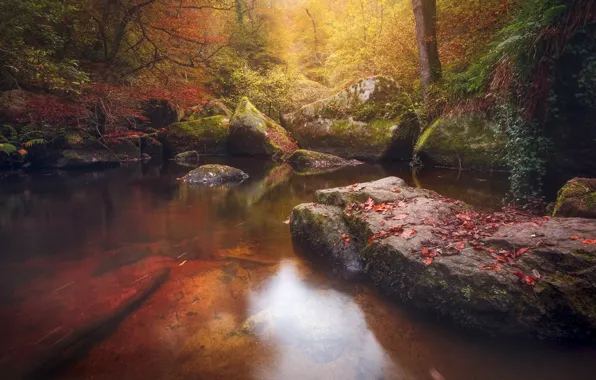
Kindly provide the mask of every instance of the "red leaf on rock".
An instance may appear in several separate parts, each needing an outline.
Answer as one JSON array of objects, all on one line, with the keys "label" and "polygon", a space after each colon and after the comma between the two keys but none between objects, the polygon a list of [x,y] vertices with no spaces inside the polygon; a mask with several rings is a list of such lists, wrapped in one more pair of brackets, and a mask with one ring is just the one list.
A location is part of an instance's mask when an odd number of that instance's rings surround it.
[{"label": "red leaf on rock", "polygon": [[412,230],[407,230],[402,233],[401,236],[402,238],[406,239],[410,239],[414,237],[417,233],[418,232],[414,229],[410,229]]},{"label": "red leaf on rock", "polygon": [[585,239],[587,240],[583,240],[583,244],[588,245],[596,245],[596,239]]},{"label": "red leaf on rock", "polygon": [[502,268],[502,265],[498,263],[496,263],[494,264],[480,267],[481,270],[486,271],[491,271],[500,272]]},{"label": "red leaf on rock", "polygon": [[428,266],[431,265],[434,259],[433,257],[428,257],[423,260],[424,265]]},{"label": "red leaf on rock", "polygon": [[391,191],[394,193],[399,193],[402,191],[398,189],[392,189]]},{"label": "red leaf on rock", "polygon": [[372,210],[375,205],[374,199],[370,198],[363,204],[365,212],[366,211],[368,211]]},{"label": "red leaf on rock", "polygon": [[466,244],[466,243],[462,241],[463,242],[456,243],[458,244],[454,247],[459,251],[460,251],[464,249]]},{"label": "red leaf on rock", "polygon": [[342,239],[347,243],[350,243],[351,239],[347,234],[343,233],[342,235]]},{"label": "red leaf on rock", "polygon": [[573,236],[572,236],[568,239],[575,240],[579,240],[582,238],[579,236],[575,235]]},{"label": "red leaf on rock", "polygon": [[519,249],[516,254],[516,257],[519,257],[525,253],[530,249],[528,248],[521,248],[523,249]]}]

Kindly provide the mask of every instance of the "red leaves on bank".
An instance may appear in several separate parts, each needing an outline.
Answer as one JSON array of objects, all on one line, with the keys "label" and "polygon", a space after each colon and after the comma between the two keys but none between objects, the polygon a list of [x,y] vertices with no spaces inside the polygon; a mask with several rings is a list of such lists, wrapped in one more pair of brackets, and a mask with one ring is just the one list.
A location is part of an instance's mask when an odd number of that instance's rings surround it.
[{"label": "red leaves on bank", "polygon": [[421,251],[422,255],[424,258],[423,263],[427,266],[428,266],[432,263],[434,259],[437,255],[437,251],[435,250],[430,250],[427,248],[422,248]]},{"label": "red leaves on bank", "polygon": [[519,278],[522,283],[531,286],[535,286],[536,282],[540,280],[541,277],[538,271],[534,270],[532,271],[534,275],[530,276],[526,275],[520,271],[516,271],[512,273]]}]

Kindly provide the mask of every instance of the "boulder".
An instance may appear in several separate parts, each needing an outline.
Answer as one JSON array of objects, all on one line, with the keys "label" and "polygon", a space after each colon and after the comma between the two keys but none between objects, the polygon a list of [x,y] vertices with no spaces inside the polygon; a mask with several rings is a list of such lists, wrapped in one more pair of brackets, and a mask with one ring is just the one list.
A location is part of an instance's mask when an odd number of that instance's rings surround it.
[{"label": "boulder", "polygon": [[181,153],[175,156],[174,160],[177,162],[195,162],[193,163],[199,162],[200,156],[198,152],[196,151],[189,151],[187,152]]},{"label": "boulder", "polygon": [[419,133],[419,128],[416,117],[408,111],[407,100],[403,99],[403,92],[395,82],[388,78],[379,76],[363,79],[333,96],[307,105],[296,112],[286,116],[285,123],[302,148],[344,157],[372,161],[385,160],[411,160],[414,143]]},{"label": "boulder", "polygon": [[145,104],[143,114],[149,122],[148,127],[155,130],[160,130],[174,123],[181,121],[184,116],[184,110],[180,107],[167,100],[161,99],[154,99]]},{"label": "boulder", "polygon": [[155,138],[148,135],[142,135],[141,138],[141,153],[149,155],[153,161],[163,161],[164,152],[163,151],[163,145]]},{"label": "boulder", "polygon": [[127,137],[109,138],[106,139],[106,143],[109,149],[122,161],[137,161],[141,159],[141,138],[138,136],[125,136]]},{"label": "boulder", "polygon": [[553,208],[553,216],[573,217],[592,218],[596,218],[596,179],[580,178],[574,178],[565,184],[558,194],[557,200]]},{"label": "boulder", "polygon": [[346,166],[355,166],[363,163],[359,161],[355,160],[346,160],[340,157],[323,153],[305,150],[297,150],[288,158],[287,162],[299,172],[324,171],[330,169],[340,168]]},{"label": "boulder", "polygon": [[409,187],[400,178],[393,177],[374,182],[316,192],[316,203],[297,206],[291,215],[291,231],[296,243],[312,253],[324,256],[351,275],[365,275],[390,297],[417,309],[467,328],[492,335],[529,336],[534,338],[560,340],[596,340],[596,224],[595,220],[574,218],[543,218],[517,212],[477,213],[464,204],[441,196],[431,191]]},{"label": "boulder", "polygon": [[204,104],[196,107],[192,110],[193,114],[189,118],[190,120],[208,117],[219,116],[223,116],[230,119],[233,115],[232,111],[222,102],[217,100],[210,100]]},{"label": "boulder", "polygon": [[243,98],[238,105],[230,124],[230,136],[228,142],[229,153],[236,155],[240,155],[259,156],[277,158],[281,159],[286,158],[299,148],[286,130],[255,108],[247,98]]},{"label": "boulder", "polygon": [[239,169],[223,165],[204,165],[187,174],[187,175],[180,179],[182,182],[190,184],[210,187],[221,186],[233,186],[241,183],[249,177],[246,173]]},{"label": "boulder", "polygon": [[422,132],[415,147],[415,153],[424,161],[430,162],[433,166],[468,169],[490,169],[501,170],[506,168],[504,153],[507,140],[505,135],[499,132],[497,126],[481,113],[474,113],[461,116],[448,116],[438,119]]},{"label": "boulder", "polygon": [[230,126],[229,119],[224,116],[213,116],[192,121],[188,121],[172,124],[160,134],[160,139],[164,144],[165,149],[172,155],[194,150],[204,154],[225,154],[230,132]]}]

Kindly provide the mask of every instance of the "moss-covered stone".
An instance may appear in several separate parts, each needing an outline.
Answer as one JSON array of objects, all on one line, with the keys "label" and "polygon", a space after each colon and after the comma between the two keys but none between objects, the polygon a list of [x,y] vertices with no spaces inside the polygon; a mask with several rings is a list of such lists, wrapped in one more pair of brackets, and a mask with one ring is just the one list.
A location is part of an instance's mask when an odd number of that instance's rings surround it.
[{"label": "moss-covered stone", "polygon": [[191,121],[181,122],[173,124],[160,133],[160,139],[164,144],[164,148],[172,155],[194,150],[202,154],[225,154],[230,132],[230,126],[229,119],[224,116],[212,116]]},{"label": "moss-covered stone", "polygon": [[559,192],[553,211],[553,216],[575,217],[596,218],[596,179],[580,178],[574,178],[568,182]]},{"label": "moss-covered stone", "polygon": [[460,116],[449,116],[438,119],[424,130],[418,139],[414,151],[424,161],[428,161],[432,164],[437,166],[468,169],[505,169],[504,150],[507,136],[498,132],[496,126],[485,116],[479,113]]},{"label": "moss-covered stone", "polygon": [[141,153],[149,155],[153,161],[159,162],[163,160],[164,153],[163,149],[163,145],[158,140],[153,137],[148,135],[143,135],[145,136],[141,136]]},{"label": "moss-covered stone", "polygon": [[182,178],[181,181],[193,185],[210,187],[225,186],[232,186],[240,184],[249,177],[246,173],[239,169],[223,165],[204,165],[192,171]]},{"label": "moss-covered stone", "polygon": [[106,140],[107,145],[112,152],[122,161],[135,161],[141,159],[141,138],[138,136],[132,136],[130,137],[125,137],[110,139]]},{"label": "moss-covered stone", "polygon": [[61,153],[62,157],[58,160],[54,166],[59,169],[79,169],[105,167],[115,167],[120,165],[121,160],[113,153],[107,150],[66,150]]},{"label": "moss-covered stone", "polygon": [[199,153],[196,151],[191,151],[187,152],[181,153],[175,156],[174,159],[177,162],[191,162],[196,163],[199,161],[200,157]]},{"label": "moss-covered stone", "polygon": [[305,150],[297,150],[288,158],[287,162],[291,164],[298,172],[302,172],[320,169],[325,170],[325,169],[340,168],[340,167],[358,165],[362,163],[356,160],[346,160],[340,157],[323,153]]},{"label": "moss-covered stone", "polygon": [[228,143],[229,153],[237,155],[242,155],[272,157],[281,159],[286,158],[299,148],[298,147],[287,131],[258,110],[252,104],[247,98],[243,98],[238,105],[230,124],[230,135]]},{"label": "moss-covered stone", "polygon": [[408,113],[402,91],[392,79],[379,76],[363,79],[333,96],[302,107],[299,111],[287,116],[287,124],[301,146],[307,149],[318,151],[343,157],[374,161],[386,159],[409,160],[412,154],[414,141],[419,132],[415,117]]},{"label": "moss-covered stone", "polygon": [[[555,218],[537,223],[532,218],[503,226],[478,240],[486,247],[501,247],[513,252],[521,247],[532,247],[517,259],[514,266],[504,264],[496,270],[483,270],[495,263],[495,258],[483,251],[468,247],[449,255],[443,241],[445,221],[456,218],[468,207],[445,199],[430,191],[408,187],[400,178],[387,178],[379,181],[340,188],[317,191],[315,203],[298,205],[291,215],[291,231],[296,243],[307,253],[324,256],[341,269],[353,268],[351,275],[364,274],[385,293],[400,302],[455,323],[463,327],[493,335],[527,336],[544,339],[578,339],[596,341],[596,273],[594,269],[596,246],[585,245],[581,240],[568,239],[574,235],[592,236],[596,233],[596,221],[577,218]],[[353,205],[369,200],[394,207],[380,213]],[[444,247],[431,263],[425,262],[423,248],[438,247]],[[535,288],[521,281],[516,274],[516,270],[535,278]],[[416,234],[404,238],[399,228],[416,230]],[[535,236],[539,234],[549,245],[537,245]],[[369,239],[383,230],[385,238]],[[393,217],[398,214],[407,216],[396,221]],[[444,221],[433,225],[427,220]],[[390,232],[397,227],[397,233]]]}]

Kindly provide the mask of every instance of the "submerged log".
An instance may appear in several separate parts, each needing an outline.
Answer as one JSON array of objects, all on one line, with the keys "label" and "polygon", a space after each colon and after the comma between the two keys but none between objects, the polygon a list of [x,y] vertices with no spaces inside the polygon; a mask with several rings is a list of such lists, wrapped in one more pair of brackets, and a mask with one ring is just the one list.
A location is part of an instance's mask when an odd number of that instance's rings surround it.
[{"label": "submerged log", "polygon": [[71,331],[59,340],[50,348],[39,356],[29,367],[22,379],[31,380],[53,378],[68,365],[85,356],[92,348],[112,334],[119,325],[123,321],[133,312],[139,308],[152,294],[160,288],[170,275],[170,269],[166,268],[158,271],[151,276],[144,285],[132,296],[127,299],[118,307],[106,315],[97,319],[78,329]]}]

